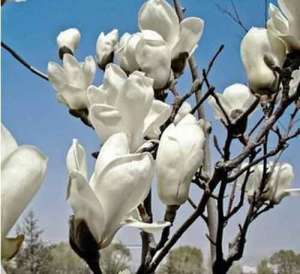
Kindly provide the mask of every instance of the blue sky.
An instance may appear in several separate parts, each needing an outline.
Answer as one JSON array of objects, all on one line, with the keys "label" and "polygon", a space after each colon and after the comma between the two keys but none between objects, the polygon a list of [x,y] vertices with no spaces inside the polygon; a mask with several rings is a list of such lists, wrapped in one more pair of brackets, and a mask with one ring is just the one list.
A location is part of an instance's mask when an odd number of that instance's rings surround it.
[{"label": "blue sky", "polygon": [[[34,209],[44,230],[44,238],[52,242],[67,240],[67,223],[70,210],[65,200],[67,177],[65,165],[65,155],[73,138],[78,138],[89,152],[97,151],[100,143],[94,132],[69,115],[66,107],[56,102],[55,93],[50,84],[29,72],[6,53],[2,51],[2,121],[13,134],[20,144],[33,144],[40,148],[49,158],[49,163],[47,177],[40,191],[28,208]],[[137,31],[137,11],[144,1],[138,0],[114,0],[110,1],[96,0],[50,0],[28,0],[24,3],[5,5],[2,12],[2,39],[11,46],[33,65],[45,72],[50,60],[58,62],[56,42],[56,36],[60,31],[70,27],[77,27],[81,32],[81,42],[76,55],[81,60],[88,55],[95,55],[95,45],[98,34],[102,31],[107,32],[117,27],[120,33]],[[229,1],[186,0],[182,3],[187,9],[186,15],[198,16],[205,20],[205,31],[195,55],[200,68],[204,67],[212,55],[221,44],[225,44],[225,49],[213,70],[211,76],[211,81],[220,92],[228,85],[238,82],[245,83],[246,81],[240,58],[239,49],[243,31],[216,8],[216,3],[229,6]],[[300,251],[300,239],[299,200],[290,198],[284,201],[274,210],[268,213],[254,224],[250,230],[245,256],[246,262],[253,262],[259,257],[269,255],[272,251],[282,248],[292,248]],[[243,0],[237,1],[240,14],[246,26],[264,26],[264,0]],[[194,244],[206,252],[208,251],[204,225],[199,221],[194,224],[180,241],[180,244]],[[139,244],[139,233],[135,230],[124,228],[116,235],[126,244]],[[299,153],[300,143],[297,139],[293,144],[293,148],[283,155],[283,159],[299,166]],[[180,224],[185,216],[192,211],[188,204],[180,209],[176,224]],[[190,75],[185,75],[179,85],[180,90],[188,90],[190,85]],[[229,226],[227,232],[228,239],[232,238],[237,229],[238,218]],[[164,211],[156,209],[162,207],[156,196],[154,202],[155,211],[158,219],[162,217]],[[213,122],[214,133],[222,138],[223,131],[218,123]],[[296,169],[296,186],[300,187],[300,173]],[[195,199],[201,194],[193,187],[192,194]],[[99,72],[94,83],[99,85],[102,79]],[[209,121],[213,121],[211,111],[207,108]],[[94,159],[90,157],[89,162],[91,170]]]}]

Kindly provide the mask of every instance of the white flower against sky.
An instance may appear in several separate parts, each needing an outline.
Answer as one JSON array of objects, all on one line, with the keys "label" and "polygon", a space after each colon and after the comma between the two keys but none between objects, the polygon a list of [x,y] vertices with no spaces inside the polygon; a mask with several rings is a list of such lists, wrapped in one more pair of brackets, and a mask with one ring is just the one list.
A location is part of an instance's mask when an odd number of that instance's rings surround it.
[{"label": "white flower against sky", "polygon": [[49,62],[48,67],[48,72],[49,80],[57,92],[57,99],[66,105],[71,109],[83,109],[87,108],[88,104],[87,95],[87,89],[93,82],[96,71],[96,65],[94,60],[92,56],[87,57],[83,63],[79,63],[75,57],[69,54],[64,54],[63,59],[63,66],[53,62]]},{"label": "white flower against sky", "polygon": [[59,34],[57,37],[57,44],[60,51],[60,56],[62,59],[62,56],[66,53],[74,54],[75,50],[77,47],[80,41],[81,36],[79,30],[76,28],[70,28],[66,30],[59,33]]},{"label": "white flower against sky", "polygon": [[[291,184],[294,179],[294,175],[293,168],[290,164],[286,163],[276,163],[274,167],[274,162],[269,162],[267,166],[269,174],[265,187],[261,196],[264,201],[268,201],[276,204],[280,203],[283,198],[289,195],[300,195],[300,188],[296,189],[291,188]],[[254,196],[258,194],[263,174],[264,169],[263,164],[258,164],[251,168],[252,173],[249,176],[248,181],[246,187],[247,198],[251,201]],[[243,182],[246,175],[245,173],[239,177],[238,181],[241,186]],[[246,165],[245,163],[242,167]]]},{"label": "white flower against sky", "polygon": [[104,142],[114,133],[122,132],[126,132],[130,145],[131,151],[136,151],[137,148],[142,145],[146,136],[150,138],[157,138],[160,133],[159,127],[168,119],[171,111],[169,105],[154,99],[153,82],[151,78],[145,76],[142,72],[136,71],[127,77],[126,73],[119,67],[113,64],[109,64],[106,68],[103,83],[100,87],[91,86],[88,90],[88,95],[90,107],[89,110],[89,117],[100,139]]},{"label": "white flower against sky", "polygon": [[246,72],[251,90],[255,93],[262,95],[264,94],[269,95],[276,91],[278,83],[278,76],[273,69],[276,67],[281,67],[285,57],[286,49],[284,43],[280,39],[276,37],[272,31],[268,31],[264,28],[258,28],[252,27],[242,40],[241,45],[241,56]]},{"label": "white flower against sky", "polygon": [[206,126],[204,120],[197,121],[193,115],[187,114],[177,125],[173,124],[169,125],[162,135],[157,153],[156,165],[158,184],[158,193],[162,202],[167,205],[179,205],[184,203],[188,198],[191,181],[193,176],[201,165],[203,160],[205,137]]},{"label": "white flower against sky", "polygon": [[[223,93],[216,93],[216,97],[217,96],[221,105],[228,116],[229,120],[233,123],[244,113],[245,113],[254,102],[255,100],[255,96],[251,94],[250,89],[246,86],[242,84],[233,84],[225,89]],[[211,95],[208,102],[213,108],[216,119],[220,119],[226,124],[228,123],[223,112],[217,103],[215,99]]]},{"label": "white flower against sky", "polygon": [[289,51],[300,50],[300,2],[297,0],[278,0],[278,4],[280,9],[274,5],[270,3],[269,10],[269,18],[267,24],[268,28],[272,31],[281,39],[285,42],[287,46]]},{"label": "white flower against sky", "polygon": [[[94,172],[88,184],[87,178],[85,152],[84,148],[75,139],[68,153],[66,161],[70,176],[68,190],[67,199],[74,212],[75,220],[84,220],[97,243],[100,249],[109,245],[114,235],[121,226],[126,222],[127,216],[143,202],[149,192],[154,172],[154,160],[149,152],[129,154],[129,146],[126,134],[119,133],[112,136],[106,141],[101,150],[96,162]],[[137,225],[140,229],[143,225],[138,223]]]},{"label": "white flower against sky", "polygon": [[105,66],[113,61],[114,50],[116,45],[118,41],[118,31],[119,30],[115,29],[105,35],[102,31],[98,37],[96,45],[96,61],[100,68],[105,69]]},{"label": "white flower against sky", "polygon": [[6,238],[8,233],[14,225],[21,214],[33,197],[36,194],[40,187],[44,178],[47,166],[47,159],[36,147],[27,145],[18,146],[15,140],[9,131],[2,125],[1,128],[1,214],[1,257],[4,259],[10,259],[16,254],[23,240],[23,235],[20,235],[15,238]]}]

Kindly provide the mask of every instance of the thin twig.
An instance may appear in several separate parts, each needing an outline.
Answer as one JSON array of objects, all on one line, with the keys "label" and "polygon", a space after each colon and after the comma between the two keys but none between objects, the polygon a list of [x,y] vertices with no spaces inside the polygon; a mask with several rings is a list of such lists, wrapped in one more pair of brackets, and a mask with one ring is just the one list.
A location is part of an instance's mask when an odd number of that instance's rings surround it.
[{"label": "thin twig", "polygon": [[32,66],[27,62],[14,50],[5,43],[3,42],[1,42],[1,47],[5,49],[8,52],[19,62],[33,73],[45,80],[49,81],[49,80],[48,76],[34,67]]}]

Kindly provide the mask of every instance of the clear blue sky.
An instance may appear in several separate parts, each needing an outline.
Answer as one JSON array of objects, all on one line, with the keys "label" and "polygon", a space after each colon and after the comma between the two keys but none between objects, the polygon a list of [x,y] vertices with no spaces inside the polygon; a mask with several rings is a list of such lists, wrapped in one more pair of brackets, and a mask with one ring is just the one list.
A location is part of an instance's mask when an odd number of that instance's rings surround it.
[{"label": "clear blue sky", "polygon": [[[34,209],[44,230],[44,238],[52,242],[67,240],[67,223],[70,210],[65,200],[67,177],[65,165],[65,156],[73,137],[78,138],[90,153],[98,150],[99,142],[94,132],[69,115],[66,107],[56,102],[55,93],[50,84],[29,72],[6,53],[2,51],[2,121],[9,128],[20,144],[34,144],[49,156],[49,163],[47,177],[40,191],[28,208]],[[143,1],[139,0],[113,0],[109,1],[99,0],[27,0],[27,2],[18,4],[6,4],[2,12],[2,39],[32,64],[45,72],[49,60],[57,61],[56,37],[59,31],[72,27],[80,28],[82,39],[76,55],[81,59],[88,55],[95,55],[95,45],[98,34],[102,31],[106,32],[118,27],[120,33],[137,31],[137,12]],[[230,84],[246,81],[239,54],[240,40],[243,34],[242,30],[216,8],[215,3],[229,6],[229,1],[186,0],[182,3],[187,9],[187,15],[198,16],[205,20],[205,31],[196,54],[197,62],[202,69],[221,43],[225,44],[225,49],[218,61],[211,75],[211,81],[220,91]],[[282,248],[290,248],[300,250],[300,240],[299,199],[287,199],[273,211],[268,213],[254,224],[250,230],[245,255],[246,261],[252,262],[261,256],[268,256],[272,251]],[[262,26],[264,22],[264,0],[242,0],[237,2],[241,17],[247,26]],[[193,225],[180,242],[180,244],[193,244],[207,251],[207,242],[204,236],[205,228],[200,221]],[[131,229],[122,229],[117,236],[126,244],[139,244],[139,233]],[[283,158],[299,167],[299,152],[300,144],[298,139]],[[192,211],[188,205],[180,209],[177,224],[182,222],[184,216]],[[237,219],[235,224],[227,227],[228,238],[232,238],[237,229]],[[180,90],[188,90],[190,83],[187,75],[180,84]],[[214,125],[215,133],[222,139],[223,132],[218,125]],[[296,170],[298,180],[295,186],[300,187],[300,172]],[[161,205],[156,197],[153,204],[157,208]],[[100,84],[101,78],[100,72],[96,79],[96,85]],[[193,189],[193,197],[200,195],[197,190]],[[158,219],[164,212],[156,210]],[[92,168],[93,160],[90,156],[89,163]],[[208,120],[213,121],[210,110]]]}]

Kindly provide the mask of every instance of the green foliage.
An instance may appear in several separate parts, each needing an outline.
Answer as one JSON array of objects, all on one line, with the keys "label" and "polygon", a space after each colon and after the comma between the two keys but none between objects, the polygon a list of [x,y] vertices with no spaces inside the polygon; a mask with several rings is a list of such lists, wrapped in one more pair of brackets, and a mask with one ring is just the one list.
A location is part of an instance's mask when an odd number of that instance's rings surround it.
[{"label": "green foliage", "polygon": [[275,274],[272,269],[269,265],[269,263],[267,259],[263,259],[259,264],[257,268],[257,274]]},{"label": "green foliage", "polygon": [[203,256],[201,250],[194,247],[186,246],[182,246],[177,248],[170,252],[169,256],[167,258],[167,262],[159,269],[159,274],[200,274],[205,273],[203,266]]},{"label": "green foliage", "polygon": [[46,274],[51,273],[48,266],[51,261],[51,257],[49,255],[48,249],[45,245],[41,238],[43,231],[39,228],[38,224],[38,220],[34,215],[33,211],[30,211],[23,221],[22,226],[17,227],[17,234],[22,234],[25,236],[25,240],[21,249],[15,258],[7,266],[7,271],[12,274],[37,274],[41,273]]},{"label": "green foliage", "polygon": [[281,251],[274,253],[270,259],[270,262],[278,267],[278,274],[299,274],[300,272],[300,254],[296,254],[294,251],[290,250],[279,250]]},{"label": "green foliage", "polygon": [[122,244],[120,243],[113,243],[108,247],[102,250],[101,251],[101,268],[104,274],[118,274],[119,272],[130,268],[129,266],[131,259],[131,255],[129,249]]},{"label": "green foliage", "polygon": [[234,264],[230,269],[228,272],[228,274],[241,274],[242,272],[242,267],[238,264]]}]

